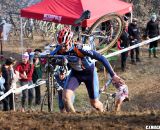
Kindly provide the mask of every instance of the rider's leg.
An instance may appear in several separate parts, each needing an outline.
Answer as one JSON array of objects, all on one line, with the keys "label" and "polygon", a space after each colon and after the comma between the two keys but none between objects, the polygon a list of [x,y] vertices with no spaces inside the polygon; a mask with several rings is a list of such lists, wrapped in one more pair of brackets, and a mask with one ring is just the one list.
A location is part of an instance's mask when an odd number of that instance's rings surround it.
[{"label": "rider's leg", "polygon": [[65,85],[63,92],[63,99],[65,108],[67,112],[75,112],[74,105],[73,107],[74,97],[74,92],[76,89],[77,87],[78,89],[79,84],[80,84],[78,80],[74,75],[75,74],[71,72],[71,73],[68,78]]},{"label": "rider's leg", "polygon": [[122,101],[119,99],[118,99],[115,104],[115,111],[120,111],[121,109]]},{"label": "rider's leg", "polygon": [[99,101],[98,97],[97,99],[90,99],[90,102],[93,107],[99,111],[102,112],[104,111],[103,106],[103,104]]},{"label": "rider's leg", "polygon": [[65,107],[67,112],[75,112],[75,109],[73,105],[73,99],[72,101],[74,94],[75,93],[71,90],[69,89],[67,89],[63,91],[63,99]]},{"label": "rider's leg", "polygon": [[99,100],[99,84],[98,75],[96,69],[97,68],[93,68],[93,71],[89,73],[87,77],[86,75],[86,79],[87,79],[85,82],[89,96],[91,105],[98,110],[98,111],[103,112],[103,105]]}]

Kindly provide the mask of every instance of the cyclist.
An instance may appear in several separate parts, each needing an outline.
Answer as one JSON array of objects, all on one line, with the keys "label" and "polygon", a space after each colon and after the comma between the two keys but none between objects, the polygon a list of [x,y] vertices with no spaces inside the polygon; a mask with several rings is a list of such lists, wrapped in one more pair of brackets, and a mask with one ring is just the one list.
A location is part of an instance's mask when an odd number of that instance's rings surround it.
[{"label": "cyclist", "polygon": [[114,81],[115,80],[111,80],[113,79],[109,76],[109,79],[103,87],[102,89],[101,87],[100,94],[103,90],[104,91],[108,88],[111,83],[112,83],[112,84],[118,91],[116,93],[115,100],[116,98],[115,105],[115,111],[120,111],[121,109],[122,103],[126,101],[129,101],[128,94],[128,86],[123,82],[119,83]]},{"label": "cyclist", "polygon": [[73,44],[73,32],[67,27],[65,27],[58,33],[57,38],[58,44],[55,50],[51,52],[51,56],[56,54],[61,55],[65,55],[69,56],[67,58],[69,66],[71,69],[71,71],[69,75],[65,84],[64,89],[63,98],[65,107],[67,111],[75,112],[74,105],[73,107],[72,101],[72,97],[74,93],[75,90],[77,89],[81,82],[84,82],[86,86],[90,100],[91,105],[99,111],[103,112],[103,104],[99,101],[98,96],[99,98],[99,88],[98,77],[94,63],[92,63],[91,58],[96,60],[102,62],[105,67],[108,71],[112,78],[116,83],[122,82],[121,78],[116,75],[107,59],[95,51],[93,50],[86,50],[82,48],[82,44]]},{"label": "cyclist", "polygon": [[[56,87],[58,92],[58,98],[59,108],[60,112],[66,112],[66,110],[65,110],[63,101],[62,96],[64,85],[66,81],[67,77],[67,70],[63,67],[59,67],[58,72],[55,76],[56,83],[55,84]],[[74,98],[73,96],[73,100],[74,102]]]}]

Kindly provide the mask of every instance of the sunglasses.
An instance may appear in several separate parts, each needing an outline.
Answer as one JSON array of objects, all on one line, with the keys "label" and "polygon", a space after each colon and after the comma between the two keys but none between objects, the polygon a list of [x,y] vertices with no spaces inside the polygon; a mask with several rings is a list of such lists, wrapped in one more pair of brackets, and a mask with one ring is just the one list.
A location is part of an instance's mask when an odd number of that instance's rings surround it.
[{"label": "sunglasses", "polygon": [[65,73],[60,73],[60,75],[65,75]]},{"label": "sunglasses", "polygon": [[69,44],[62,44],[62,47],[66,48],[66,46],[67,48]]}]

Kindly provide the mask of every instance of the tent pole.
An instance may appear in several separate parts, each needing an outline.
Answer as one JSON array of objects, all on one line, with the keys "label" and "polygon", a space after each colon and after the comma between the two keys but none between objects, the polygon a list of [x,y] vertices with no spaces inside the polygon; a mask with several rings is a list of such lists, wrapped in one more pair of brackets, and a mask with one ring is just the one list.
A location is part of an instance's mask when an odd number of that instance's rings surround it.
[{"label": "tent pole", "polygon": [[131,22],[132,24],[133,16],[133,11],[131,11]]},{"label": "tent pole", "polygon": [[21,35],[20,33],[20,38],[21,50],[22,55],[24,50],[22,49],[24,49],[23,42],[23,26],[22,17],[20,18],[21,28],[21,33],[20,31]]}]

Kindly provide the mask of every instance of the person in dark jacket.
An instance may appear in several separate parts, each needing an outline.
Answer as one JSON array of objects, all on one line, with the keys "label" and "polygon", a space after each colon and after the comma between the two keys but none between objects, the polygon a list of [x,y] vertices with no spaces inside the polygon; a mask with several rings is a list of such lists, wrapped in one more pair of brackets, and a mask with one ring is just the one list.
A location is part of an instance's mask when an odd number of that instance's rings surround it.
[{"label": "person in dark jacket", "polygon": [[[39,56],[40,55],[36,54],[35,53],[33,61],[34,67],[34,69],[32,77],[33,83],[36,83],[38,79],[41,79],[42,77],[42,66],[40,61]],[[39,86],[35,87],[35,103],[36,105],[40,105],[41,101],[41,97],[40,84]]]},{"label": "person in dark jacket", "polygon": [[[156,14],[152,14],[151,17],[150,21],[148,22],[146,28],[145,33],[145,37],[149,36],[149,38],[153,38],[159,35],[160,35],[159,27],[159,23],[158,23]],[[158,41],[156,41],[158,40],[154,41],[150,43],[148,51],[149,51],[149,57],[151,57],[151,54],[153,50],[153,54],[155,58],[158,58],[156,53],[156,49],[158,45]]]},{"label": "person in dark jacket", "polygon": [[[137,25],[137,19],[135,18],[133,18],[133,22],[129,24],[128,29],[130,44],[130,46],[137,44],[140,42],[140,31],[138,26]],[[137,64],[135,63],[140,61],[139,54],[139,47],[138,47],[134,49],[132,49],[130,55],[131,53],[131,63],[133,64]],[[135,56],[136,54],[136,58]]]},{"label": "person in dark jacket", "polygon": [[[2,67],[0,64],[0,96],[1,96],[5,93],[5,89],[4,84],[5,84],[5,80],[2,75]],[[8,98],[4,98],[2,101],[3,105],[3,110],[6,111],[8,110]]]},{"label": "person in dark jacket", "polygon": [[[9,58],[7,59],[6,60],[4,65],[2,65],[2,76],[5,80],[4,86],[5,90],[4,91],[5,93],[10,90],[11,86],[11,76],[10,69],[13,63],[13,61]],[[4,111],[13,110],[13,94],[9,94],[4,100],[3,102],[2,100],[4,107],[3,109]]]},{"label": "person in dark jacket", "polygon": [[[118,47],[119,49],[123,49],[127,47],[128,47],[129,43],[129,35],[126,29],[127,24],[126,24],[123,29],[123,31],[120,37],[119,42],[120,40],[120,45]],[[121,53],[121,70],[124,71],[125,71],[126,67],[126,62],[128,55],[128,51]]]}]

